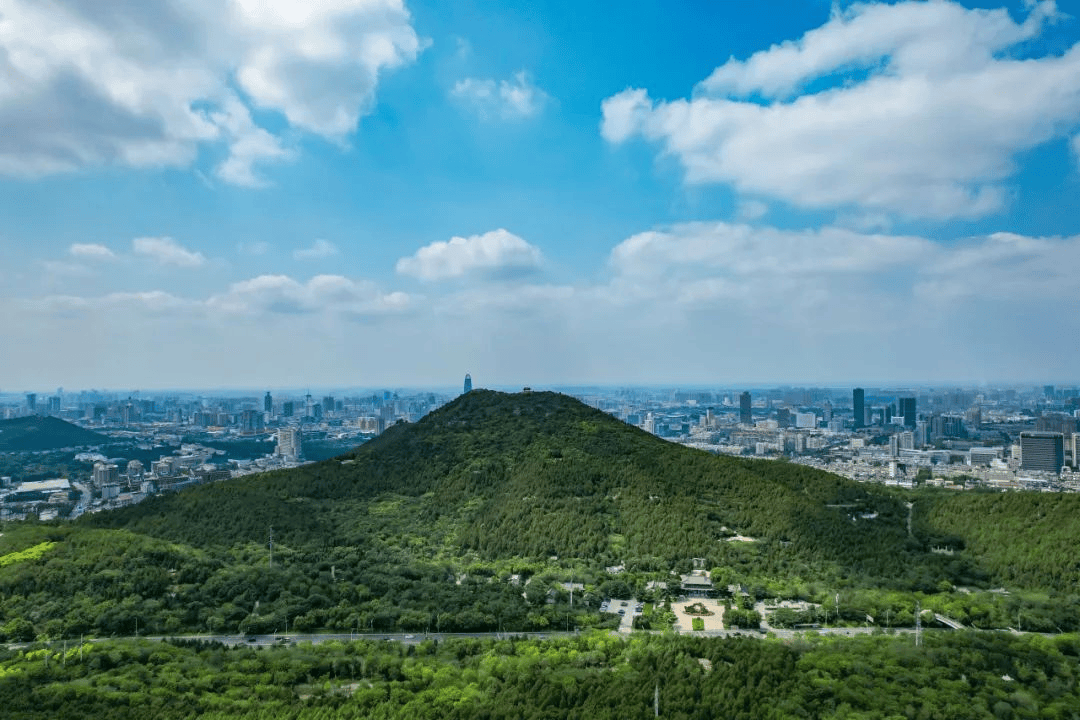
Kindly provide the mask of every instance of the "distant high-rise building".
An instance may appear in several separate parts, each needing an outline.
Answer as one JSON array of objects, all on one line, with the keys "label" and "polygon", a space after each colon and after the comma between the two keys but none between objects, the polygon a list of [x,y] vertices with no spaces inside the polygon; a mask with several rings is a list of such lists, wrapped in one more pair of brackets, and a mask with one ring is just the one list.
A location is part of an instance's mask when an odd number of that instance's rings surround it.
[{"label": "distant high-rise building", "polygon": [[282,415],[286,417],[292,417],[294,414],[294,410],[295,406],[293,401],[285,401],[282,405]]},{"label": "distant high-rise building", "polygon": [[752,399],[749,391],[744,391],[740,396],[740,423],[747,425],[752,424]]},{"label": "distant high-rise building", "polygon": [[335,398],[332,396],[324,396],[322,400],[322,406],[324,415],[329,415],[335,411]]},{"label": "distant high-rise building", "polygon": [[1047,399],[1053,399],[1055,396],[1055,385],[1047,385],[1043,387],[1044,395]]},{"label": "distant high-rise building", "polygon": [[36,393],[27,393],[25,397],[26,401],[27,410],[31,413],[36,412],[36,405],[37,397]]},{"label": "distant high-rise building", "polygon": [[1064,465],[1064,437],[1061,433],[1043,432],[1021,432],[1020,437],[1021,459],[1021,468],[1025,470],[1032,470],[1059,473]]},{"label": "distant high-rise building", "polygon": [[114,484],[118,481],[119,473],[117,465],[110,463],[97,462],[94,466],[92,478],[93,484],[99,488],[108,484]]},{"label": "distant high-rise building", "polygon": [[792,420],[790,408],[779,408],[777,411],[777,423],[779,429],[790,428]]},{"label": "distant high-rise building", "polygon": [[265,413],[272,413],[273,409],[273,399],[271,394],[268,390],[265,395],[263,404]]},{"label": "distant high-rise building", "polygon": [[865,393],[863,388],[855,388],[853,391],[853,406],[854,428],[861,428],[865,426]]},{"label": "distant high-rise building", "polygon": [[900,398],[899,413],[904,419],[904,425],[909,428],[914,428],[916,424],[916,398],[912,397]]},{"label": "distant high-rise building", "polygon": [[277,433],[277,439],[276,454],[290,460],[296,461],[301,457],[302,451],[302,437],[300,428],[280,428]]},{"label": "distant high-rise building", "polygon": [[467,373],[464,380],[463,393],[469,393],[473,388],[472,380],[471,375]]}]

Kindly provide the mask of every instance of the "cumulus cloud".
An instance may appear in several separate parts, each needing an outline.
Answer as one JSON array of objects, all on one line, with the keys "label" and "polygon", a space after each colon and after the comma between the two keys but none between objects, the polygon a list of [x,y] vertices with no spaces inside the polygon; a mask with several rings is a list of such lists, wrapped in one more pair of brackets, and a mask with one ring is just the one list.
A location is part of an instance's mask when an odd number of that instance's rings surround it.
[{"label": "cumulus cloud", "polygon": [[[274,358],[256,381],[247,366],[228,376],[238,383],[265,382],[288,372],[300,382],[311,374],[311,346],[335,359],[327,367],[345,368],[332,381],[353,377],[362,357],[364,377],[424,384],[442,377],[448,363],[476,369],[480,358],[503,382],[657,382],[658,372],[668,381],[761,381],[846,382],[855,377],[950,379],[958,374],[1016,380],[1069,374],[1073,357],[1062,349],[1080,330],[1080,316],[1047,310],[1075,305],[1075,268],[1080,261],[1080,237],[1034,237],[1002,232],[950,241],[829,226],[814,230],[792,230],[747,223],[695,222],[661,227],[629,236],[613,248],[597,278],[573,284],[546,283],[542,278],[510,283],[464,283],[432,288],[428,299],[333,273],[303,279],[268,273],[185,298],[176,292],[129,287],[102,295],[81,295],[67,282],[57,294],[30,300],[8,298],[15,311],[0,317],[13,376],[27,386],[44,371],[77,376],[88,384],[141,382],[171,383],[210,384],[232,370],[190,364],[192,346],[223,354],[256,353]],[[75,344],[129,348],[94,367],[95,357],[72,366],[27,350],[60,335]],[[453,255],[474,238],[448,242],[427,259],[440,269],[491,265]],[[396,348],[392,355],[369,352],[372,346]]]},{"label": "cumulus cloud", "polygon": [[910,295],[913,278],[939,254],[937,245],[921,237],[866,234],[838,227],[799,231],[724,222],[694,222],[636,234],[614,248],[608,261],[613,278],[598,294],[604,301],[627,307],[643,305],[654,311],[674,315],[722,308],[725,314],[751,324],[761,317],[796,334],[811,326],[825,333],[832,326],[870,330],[880,325],[879,315],[898,311]]},{"label": "cumulus cloud", "polygon": [[86,260],[110,260],[115,258],[114,252],[106,246],[99,244],[90,244],[74,243],[69,248],[69,254],[73,257]]},{"label": "cumulus cloud", "polygon": [[509,80],[466,78],[457,82],[451,91],[451,96],[467,104],[483,118],[487,119],[500,118],[508,120],[523,119],[537,115],[548,100],[548,95],[542,90],[531,82],[525,71],[519,71]]},{"label": "cumulus cloud", "polygon": [[1069,135],[1080,122],[1080,43],[1062,54],[1017,58],[1020,46],[1035,39],[1057,15],[1053,2],[1034,3],[1022,23],[1013,20],[1005,10],[968,10],[953,2],[858,3],[834,14],[826,24],[799,39],[764,50],[743,61],[731,59],[701,82],[690,99],[654,102],[645,89],[629,89],[603,101],[602,136],[614,144],[639,136],[657,142],[684,166],[687,183],[730,183],[736,190],[811,208],[844,208],[929,219],[974,218],[1002,210],[1019,154],[1054,138]]},{"label": "cumulus cloud", "polygon": [[311,260],[322,259],[333,256],[339,253],[339,249],[332,243],[324,239],[317,239],[308,247],[296,249],[293,254],[294,259],[301,260]]},{"label": "cumulus cloud", "polygon": [[797,231],[722,222],[697,222],[636,234],[617,245],[611,253],[610,264],[619,275],[641,277],[665,275],[677,270],[697,274],[721,274],[735,278],[802,276],[818,278],[827,273],[873,273],[894,265],[913,262],[933,254],[936,246],[928,240],[913,236],[871,235],[836,227]]},{"label": "cumulus cloud", "polygon": [[195,268],[206,264],[206,258],[202,253],[188,250],[169,237],[144,237],[133,239],[132,246],[135,255],[147,258],[160,265],[184,268]]},{"label": "cumulus cloud", "polygon": [[290,315],[332,312],[354,317],[371,316],[404,311],[410,306],[410,297],[404,292],[381,293],[373,284],[336,275],[318,275],[303,283],[285,275],[264,275],[232,284],[226,292],[206,299],[206,308],[214,314],[255,316],[267,314]]},{"label": "cumulus cloud", "polygon": [[970,238],[945,255],[939,262],[925,269],[915,289],[920,295],[938,302],[962,299],[987,299],[1055,304],[1073,302],[1076,294],[1076,275],[1074,269],[1080,261],[1080,236],[1064,237],[1032,237],[999,231],[986,237]]},{"label": "cumulus cloud", "polygon": [[485,275],[491,277],[502,277],[522,274],[538,270],[543,259],[539,249],[506,230],[502,228],[482,234],[465,237],[454,237],[448,242],[438,241],[421,248],[412,256],[400,259],[396,266],[397,272],[427,281],[456,278],[468,275]]},{"label": "cumulus cloud", "polygon": [[339,141],[355,130],[360,116],[372,108],[380,73],[413,61],[424,45],[411,26],[411,19],[401,0],[311,0],[301,3],[278,0],[227,0],[223,3],[173,0],[107,4],[78,0],[43,3],[28,0],[0,1],[0,128],[0,170],[1,174],[35,176],[99,165],[142,167],[189,166],[207,144],[223,145],[229,152],[214,174],[226,182],[247,186],[264,185],[253,166],[290,157],[280,138],[252,121],[250,108],[280,113],[291,128]]}]

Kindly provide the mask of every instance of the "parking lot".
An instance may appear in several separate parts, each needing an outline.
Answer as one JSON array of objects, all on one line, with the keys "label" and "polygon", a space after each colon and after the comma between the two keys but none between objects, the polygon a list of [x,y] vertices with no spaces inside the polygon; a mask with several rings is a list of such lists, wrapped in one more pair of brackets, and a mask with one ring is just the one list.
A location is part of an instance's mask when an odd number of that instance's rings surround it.
[{"label": "parking lot", "polygon": [[619,632],[628,632],[632,629],[633,617],[642,613],[643,609],[643,604],[635,598],[624,600],[610,598],[604,600],[601,605],[600,610],[603,613],[614,613],[620,615],[620,621]]}]

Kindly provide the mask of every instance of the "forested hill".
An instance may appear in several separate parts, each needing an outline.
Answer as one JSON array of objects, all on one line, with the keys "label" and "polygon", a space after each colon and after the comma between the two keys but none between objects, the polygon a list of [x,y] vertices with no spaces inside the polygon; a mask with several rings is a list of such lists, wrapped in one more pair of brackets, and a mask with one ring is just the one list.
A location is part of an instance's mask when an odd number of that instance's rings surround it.
[{"label": "forested hill", "polygon": [[29,416],[0,421],[0,452],[29,452],[90,445],[98,445],[109,442],[109,438],[100,434],[51,416]]},{"label": "forested hill", "polygon": [[562,394],[543,392],[508,394],[476,389],[415,423],[392,426],[380,437],[339,458],[294,469],[205,486],[178,495],[153,499],[126,510],[85,518],[85,523],[131,530],[203,546],[264,540],[271,525],[279,542],[292,546],[363,545],[372,538],[404,533],[411,544],[486,557],[576,557],[615,562],[632,558],[666,568],[695,556],[717,562],[737,544],[725,541],[734,532],[757,538],[787,556],[835,562],[855,571],[886,575],[896,570],[910,553],[925,554],[919,543],[909,540],[905,527],[906,510],[898,500],[821,471],[787,463],[720,457],[668,443]]}]

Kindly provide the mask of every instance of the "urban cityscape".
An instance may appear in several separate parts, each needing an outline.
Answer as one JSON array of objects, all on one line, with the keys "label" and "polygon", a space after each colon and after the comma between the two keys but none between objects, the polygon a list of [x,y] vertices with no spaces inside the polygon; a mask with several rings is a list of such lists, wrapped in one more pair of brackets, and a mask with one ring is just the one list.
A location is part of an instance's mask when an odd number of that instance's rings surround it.
[{"label": "urban cityscape", "polygon": [[767,2],[330,0],[0,0],[0,716],[6,719],[517,720],[660,718],[1001,718],[1080,718],[1080,311],[1080,0],[771,0]]},{"label": "urban cityscape", "polygon": [[[811,388],[791,386],[742,389],[553,387],[642,430],[674,442],[714,453],[785,460],[823,469],[854,480],[911,488],[922,484],[954,489],[1080,491],[1080,386],[1033,385],[1008,387]],[[0,394],[0,413],[5,420],[38,416],[58,418],[102,435],[98,444],[120,454],[109,458],[92,447],[73,447],[55,461],[81,468],[78,474],[20,480],[4,475],[0,481],[4,518],[16,519],[35,512],[42,520],[134,504],[151,495],[258,472],[294,467],[349,451],[399,422],[413,423],[456,396],[442,391],[392,390],[333,392],[316,396],[308,392],[152,393],[93,391],[64,392],[62,388],[52,393]],[[466,374],[461,392],[473,390],[473,379]]]}]

